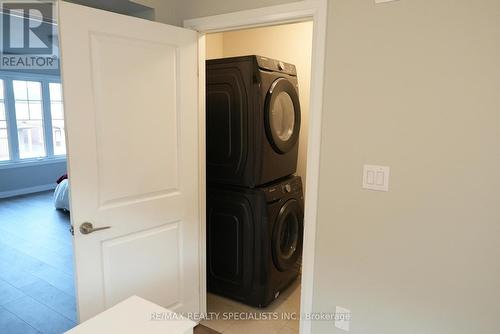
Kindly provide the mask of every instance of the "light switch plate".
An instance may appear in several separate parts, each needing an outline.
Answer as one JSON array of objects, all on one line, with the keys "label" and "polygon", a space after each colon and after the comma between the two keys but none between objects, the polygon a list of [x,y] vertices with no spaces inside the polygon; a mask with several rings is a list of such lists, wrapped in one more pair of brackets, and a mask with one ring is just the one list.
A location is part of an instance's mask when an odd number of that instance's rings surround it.
[{"label": "light switch plate", "polygon": [[364,165],[363,172],[363,182],[362,187],[365,189],[380,191],[389,191],[389,185],[390,167],[385,166],[371,165]]},{"label": "light switch plate", "polygon": [[350,329],[351,313],[351,311],[342,307],[338,306],[336,306],[335,317],[335,327],[345,331],[349,331]]}]

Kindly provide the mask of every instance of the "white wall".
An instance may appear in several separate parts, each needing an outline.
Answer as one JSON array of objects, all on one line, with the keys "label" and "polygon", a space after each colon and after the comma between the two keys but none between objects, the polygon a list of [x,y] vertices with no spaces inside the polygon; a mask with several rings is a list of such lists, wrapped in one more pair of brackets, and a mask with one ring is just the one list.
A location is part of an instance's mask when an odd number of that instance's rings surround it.
[{"label": "white wall", "polygon": [[[442,334],[499,333],[500,295],[500,212],[499,208],[500,132],[500,2],[496,0],[403,0],[377,5],[371,0],[329,0],[327,50],[317,241],[314,304],[315,311],[332,312],[338,304],[353,311],[352,334]],[[391,192],[383,193],[360,190],[363,163],[387,164],[391,166]],[[179,20],[228,12],[228,0],[197,1],[179,0]],[[313,326],[313,333],[344,333],[334,329],[332,321],[316,321]],[[245,0],[230,0],[229,11],[248,8],[253,3]],[[284,2],[279,0],[267,0],[257,4],[268,5]]]},{"label": "white wall", "polygon": [[299,145],[299,153],[297,169],[297,175],[301,175],[305,184],[307,147],[310,82],[311,65],[312,33],[313,26],[312,22],[303,22],[299,23],[268,27],[212,34],[207,34],[207,59],[214,58],[229,57],[255,54],[281,60],[296,65],[299,85],[299,95],[301,107],[301,129]]}]

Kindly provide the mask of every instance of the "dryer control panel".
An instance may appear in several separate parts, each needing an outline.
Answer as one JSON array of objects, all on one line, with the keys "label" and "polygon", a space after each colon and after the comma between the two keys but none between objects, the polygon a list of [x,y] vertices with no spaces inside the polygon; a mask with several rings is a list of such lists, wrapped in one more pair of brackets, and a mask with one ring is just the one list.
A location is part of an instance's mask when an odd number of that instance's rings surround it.
[{"label": "dryer control panel", "polygon": [[259,68],[266,70],[285,73],[296,77],[297,73],[295,65],[287,63],[282,61],[269,58],[260,56],[256,56],[257,61]]}]

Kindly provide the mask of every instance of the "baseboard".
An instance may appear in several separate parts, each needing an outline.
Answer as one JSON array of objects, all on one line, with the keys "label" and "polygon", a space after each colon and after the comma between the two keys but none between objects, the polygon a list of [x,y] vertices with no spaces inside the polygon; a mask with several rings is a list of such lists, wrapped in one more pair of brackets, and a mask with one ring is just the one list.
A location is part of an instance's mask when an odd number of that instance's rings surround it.
[{"label": "baseboard", "polygon": [[56,188],[56,184],[45,184],[47,185],[42,185],[31,187],[19,189],[12,190],[8,191],[0,192],[0,199],[5,198],[23,195],[39,192],[45,191],[52,190]]}]

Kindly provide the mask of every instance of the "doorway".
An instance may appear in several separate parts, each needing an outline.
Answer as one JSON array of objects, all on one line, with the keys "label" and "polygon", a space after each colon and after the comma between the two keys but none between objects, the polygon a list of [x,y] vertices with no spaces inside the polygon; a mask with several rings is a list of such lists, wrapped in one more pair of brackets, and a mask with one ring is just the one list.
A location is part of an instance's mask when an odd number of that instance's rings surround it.
[{"label": "doorway", "polygon": [[[259,63],[276,61],[284,67],[290,66],[291,80],[297,79],[296,87],[291,88],[286,96],[298,94],[299,116],[293,116],[292,99],[288,99],[290,108],[286,108],[285,100],[281,101],[280,108],[292,111],[282,111],[282,116],[277,115],[276,129],[278,138],[292,138],[295,127],[300,126],[300,135],[297,143],[298,153],[290,163],[297,167],[292,176],[288,175],[250,190],[253,194],[286,184],[291,180],[301,183],[303,188],[307,188],[306,181],[309,107],[310,103],[313,21],[305,21],[294,23],[207,34],[205,37],[207,66],[207,82],[209,86],[212,81],[212,64],[225,62],[219,59],[246,59],[241,56],[258,55],[257,61],[267,74],[272,67]],[[268,289],[274,289],[274,301],[255,307],[255,302],[248,302],[252,297],[246,298],[239,296],[242,292],[224,291],[224,283],[218,282],[211,284],[210,280],[217,280],[214,267],[219,263],[217,257],[230,258],[230,248],[220,246],[229,242],[227,232],[224,237],[217,238],[209,235],[217,233],[226,233],[213,228],[218,224],[224,224],[223,212],[217,216],[215,211],[232,205],[227,200],[222,204],[220,199],[221,193],[220,186],[209,185],[207,191],[207,255],[207,276],[209,281],[207,296],[207,319],[201,324],[220,333],[260,332],[265,333],[299,333],[301,282],[301,259],[294,259],[292,264],[286,268],[280,268],[280,260],[276,258],[261,261],[261,265],[271,265],[277,273],[297,272],[297,277],[284,286],[277,283]],[[294,201],[298,201],[297,210],[293,211],[288,220],[287,227],[283,231],[279,249],[294,250],[300,244],[300,254],[303,240],[302,230],[303,212],[301,212],[303,197],[302,192]],[[212,141],[219,145],[223,143],[208,136],[218,136],[210,127],[217,127],[207,114],[207,169],[211,164],[210,158]],[[270,226],[281,219],[270,214],[269,221]],[[207,113],[209,109],[211,89],[207,86]],[[232,188],[231,198],[237,198],[239,189]],[[263,240],[261,247],[273,244],[273,240]],[[275,211],[283,210],[288,202],[285,200]],[[254,218],[251,224],[262,224],[260,220]],[[292,119],[287,121],[283,116],[288,114]],[[243,261],[252,256],[243,254]],[[285,69],[281,79],[288,76]],[[268,284],[272,285],[273,278],[269,278]],[[263,121],[255,126],[265,126]],[[262,159],[274,159],[271,155]],[[243,252],[255,252],[255,250],[243,250]],[[267,209],[273,211],[271,203]],[[214,90],[222,89],[219,85]],[[207,174],[214,174],[208,169]],[[250,228],[246,233],[252,233]]]},{"label": "doorway", "polygon": [[[319,178],[319,171],[321,136],[321,117],[323,110],[323,87],[325,56],[327,1],[323,0],[299,2],[226,14],[197,18],[184,21],[184,27],[194,29],[200,32],[198,46],[199,50],[205,50],[207,34],[257,27],[261,27],[312,20],[313,26],[312,58],[311,65],[311,79],[307,155],[307,186],[305,190],[304,239],[300,299],[301,313],[307,315],[312,313],[314,270],[314,259]],[[205,146],[205,58],[202,53],[199,58],[199,100],[200,148]],[[200,236],[206,236],[205,205],[205,166],[200,166]],[[206,312],[207,298],[205,277],[201,276],[200,295],[201,312]],[[300,319],[300,333],[305,334],[311,333],[311,318],[306,316]],[[201,251],[200,258],[200,272],[206,272],[205,238],[201,238],[200,243]],[[200,150],[200,162],[205,160],[205,150]]]}]

